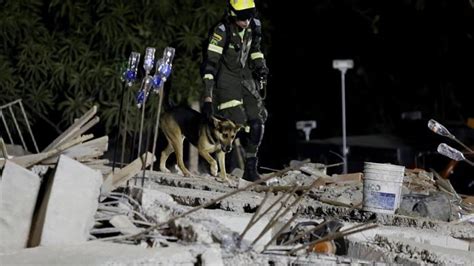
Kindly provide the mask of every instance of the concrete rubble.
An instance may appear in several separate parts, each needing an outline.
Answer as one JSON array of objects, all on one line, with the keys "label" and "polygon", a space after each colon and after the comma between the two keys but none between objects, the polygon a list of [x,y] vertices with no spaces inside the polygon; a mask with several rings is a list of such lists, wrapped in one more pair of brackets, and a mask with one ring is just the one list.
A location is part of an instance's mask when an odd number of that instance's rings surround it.
[{"label": "concrete rubble", "polygon": [[448,180],[440,179],[437,174],[418,169],[405,169],[401,186],[399,207],[392,212],[364,211],[364,172],[329,176],[327,165],[306,161],[292,161],[285,169],[264,175],[267,185],[244,182],[235,177],[232,184],[222,183],[207,175],[196,175],[188,179],[177,173],[163,173],[144,169],[156,160],[152,154],[144,154],[128,165],[112,172],[106,160],[100,158],[107,149],[107,137],[95,138],[84,134],[94,121],[94,107],[39,154],[8,156],[0,162],[3,169],[0,180],[0,265],[178,265],[367,265],[399,264],[420,265],[432,264],[447,265],[470,265],[474,260],[474,247],[473,202],[471,198],[458,195],[450,185]]},{"label": "concrete rubble", "polygon": [[102,174],[64,155],[61,155],[57,164],[54,175],[45,182],[46,190],[40,204],[30,238],[30,242],[33,247],[39,245],[44,246],[68,244],[72,244],[80,242],[86,242],[88,239],[88,232],[94,223],[94,217],[98,204],[97,200],[102,182]]},{"label": "concrete rubble", "polygon": [[40,180],[39,176],[28,170],[19,166],[13,162],[7,161],[4,168],[0,185],[0,234],[2,237],[2,241],[0,241],[0,250],[22,249],[27,247],[27,242],[32,222],[37,199],[40,188]]}]

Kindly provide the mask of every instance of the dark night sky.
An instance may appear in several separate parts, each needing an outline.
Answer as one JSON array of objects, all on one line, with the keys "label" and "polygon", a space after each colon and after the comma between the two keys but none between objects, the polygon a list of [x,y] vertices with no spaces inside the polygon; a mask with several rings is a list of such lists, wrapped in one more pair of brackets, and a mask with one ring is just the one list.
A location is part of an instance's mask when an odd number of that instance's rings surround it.
[{"label": "dark night sky", "polygon": [[[271,43],[266,46],[268,62],[272,75],[269,82],[267,104],[270,114],[261,151],[261,161],[266,165],[278,168],[299,156],[295,139],[302,137],[295,131],[295,121],[300,120],[317,120],[318,128],[313,131],[312,138],[322,139],[341,135],[341,99],[340,72],[332,68],[332,59],[353,58],[356,67],[346,74],[347,135],[356,135],[384,133],[414,135],[403,131],[414,130],[422,139],[426,133],[426,121],[433,118],[441,122],[465,123],[468,117],[474,117],[474,108],[470,96],[474,83],[473,79],[474,69],[474,10],[467,1],[417,1],[309,1],[288,5],[287,1],[257,2],[264,21],[270,21],[269,28],[264,24],[264,30],[270,31]],[[422,127],[401,128],[400,113],[417,110],[422,112]]]}]

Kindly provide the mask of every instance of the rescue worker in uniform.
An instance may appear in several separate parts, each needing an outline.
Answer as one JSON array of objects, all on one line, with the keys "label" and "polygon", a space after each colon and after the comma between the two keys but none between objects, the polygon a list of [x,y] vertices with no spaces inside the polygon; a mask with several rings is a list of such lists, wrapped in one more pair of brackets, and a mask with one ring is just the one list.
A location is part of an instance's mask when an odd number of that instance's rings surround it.
[{"label": "rescue worker in uniform", "polygon": [[252,182],[260,179],[257,169],[258,162],[257,153],[264,134],[264,125],[267,118],[267,111],[259,92],[260,85],[267,80],[268,70],[260,45],[261,39],[261,22],[255,17],[256,13],[255,1],[251,0],[230,0],[226,14],[223,18],[210,33],[206,56],[202,69],[204,92],[202,111],[207,118],[214,114],[230,119],[239,124],[245,125],[248,130],[248,137],[245,147],[245,160],[244,179]]}]

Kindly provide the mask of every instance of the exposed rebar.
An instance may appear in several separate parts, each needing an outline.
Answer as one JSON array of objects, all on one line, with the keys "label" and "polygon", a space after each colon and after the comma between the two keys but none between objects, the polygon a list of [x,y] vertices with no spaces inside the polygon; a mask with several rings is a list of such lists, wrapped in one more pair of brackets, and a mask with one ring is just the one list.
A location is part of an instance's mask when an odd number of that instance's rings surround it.
[{"label": "exposed rebar", "polygon": [[302,238],[306,235],[320,229],[331,221],[332,220],[327,220],[312,228],[304,231],[302,233],[298,234],[292,239],[290,239],[282,243],[281,245],[288,245],[294,243]]},{"label": "exposed rebar", "polygon": [[244,239],[243,238],[247,232],[253,225],[253,223],[255,219],[258,215],[263,206],[271,193],[271,191],[270,191],[266,193],[264,198],[261,202],[254,214],[252,216],[244,230],[240,235],[240,239]]},{"label": "exposed rebar", "polygon": [[[311,242],[305,244],[300,247],[295,248],[291,250],[287,253],[287,255],[291,255],[299,251],[308,247],[325,241],[329,241],[356,233],[372,229],[378,226],[377,224],[368,225],[367,223],[363,223],[352,227],[345,230],[333,233],[328,235],[324,237]],[[359,228],[361,229],[356,229]]]},{"label": "exposed rebar", "polygon": [[128,81],[124,81],[122,85],[121,95],[120,99],[121,98],[119,106],[118,123],[118,127],[116,137],[114,144],[113,154],[112,173],[114,173],[116,161],[116,156],[118,143],[120,136],[121,128],[122,112],[124,100],[125,92],[126,86],[127,88],[126,82]]},{"label": "exposed rebar", "polygon": [[[289,196],[285,199],[285,200],[281,205],[279,209],[275,212],[271,219],[269,220],[267,224],[257,237],[251,244],[252,245],[253,245],[262,237],[263,237],[268,230],[271,229],[276,222],[282,216],[279,216],[281,211],[284,209],[288,202],[289,201],[296,190],[297,188],[297,186],[295,186],[291,192],[285,195]],[[283,213],[286,213],[284,210]]]},{"label": "exposed rebar", "polygon": [[284,230],[286,230],[297,217],[298,213],[294,214],[291,219],[284,224],[276,234],[268,241],[266,245],[265,245],[263,250],[265,251],[272,242],[279,237]]},{"label": "exposed rebar", "polygon": [[292,209],[295,205],[299,203],[308,192],[317,184],[319,179],[315,179],[317,180],[314,180],[307,190],[304,192],[297,198],[284,210],[282,214],[281,214],[277,217],[273,216],[276,217],[269,222],[269,223],[256,239],[252,242],[252,245],[254,245],[267,231],[275,225],[277,221]]}]

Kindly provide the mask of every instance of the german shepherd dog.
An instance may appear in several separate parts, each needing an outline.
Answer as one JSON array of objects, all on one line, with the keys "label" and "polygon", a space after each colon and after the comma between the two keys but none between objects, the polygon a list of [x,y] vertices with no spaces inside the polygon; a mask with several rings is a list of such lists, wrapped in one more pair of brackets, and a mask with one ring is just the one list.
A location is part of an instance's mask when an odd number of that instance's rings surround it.
[{"label": "german shepherd dog", "polygon": [[231,151],[233,142],[237,133],[243,127],[227,119],[213,116],[210,122],[200,113],[186,106],[179,106],[173,107],[162,114],[160,121],[160,126],[168,142],[167,147],[162,151],[160,161],[160,170],[163,172],[170,172],[166,167],[166,162],[170,154],[174,151],[176,156],[177,165],[185,176],[190,176],[191,174],[184,164],[183,159],[183,142],[185,138],[198,149],[199,154],[210,164],[210,171],[213,176],[217,176],[218,169],[216,161],[210,154],[216,152],[220,170],[220,177],[221,181],[228,181],[225,166],[225,154]]}]

